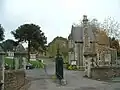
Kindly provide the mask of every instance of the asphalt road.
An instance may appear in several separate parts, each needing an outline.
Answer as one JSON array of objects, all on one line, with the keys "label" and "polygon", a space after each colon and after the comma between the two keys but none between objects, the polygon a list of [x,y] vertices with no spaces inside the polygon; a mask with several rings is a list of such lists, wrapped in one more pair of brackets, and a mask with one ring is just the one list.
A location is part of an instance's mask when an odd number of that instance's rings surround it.
[{"label": "asphalt road", "polygon": [[29,86],[28,90],[120,90],[120,85],[119,81],[118,83],[110,83],[99,81],[89,79],[85,78],[83,78],[83,72],[81,71],[72,71],[64,70],[64,76],[67,81],[67,85],[65,86],[61,86],[53,82],[53,79],[52,81],[51,76],[55,74],[55,63],[50,61],[51,60],[45,60],[45,61],[47,64],[47,74],[44,69],[38,69],[28,70],[27,69],[26,74],[29,79],[31,79],[30,88]]}]

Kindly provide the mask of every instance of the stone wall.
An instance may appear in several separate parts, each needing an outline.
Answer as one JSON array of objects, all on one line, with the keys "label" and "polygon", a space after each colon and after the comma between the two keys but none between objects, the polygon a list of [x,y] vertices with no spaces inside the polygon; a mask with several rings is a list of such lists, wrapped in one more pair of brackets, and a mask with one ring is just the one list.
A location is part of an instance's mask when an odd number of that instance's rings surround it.
[{"label": "stone wall", "polygon": [[119,68],[113,67],[101,67],[97,68],[92,68],[91,71],[91,78],[95,79],[106,80],[111,78],[114,77],[120,76],[120,66]]},{"label": "stone wall", "polygon": [[25,72],[22,70],[16,70],[12,71],[6,71],[5,74],[5,90],[19,90],[20,87],[24,85],[25,81]]}]

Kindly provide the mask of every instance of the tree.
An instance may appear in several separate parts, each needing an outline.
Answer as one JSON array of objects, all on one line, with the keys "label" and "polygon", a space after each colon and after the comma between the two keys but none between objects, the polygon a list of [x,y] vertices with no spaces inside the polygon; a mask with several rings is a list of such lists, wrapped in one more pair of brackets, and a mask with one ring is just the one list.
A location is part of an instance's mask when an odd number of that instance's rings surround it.
[{"label": "tree", "polygon": [[15,38],[16,39],[20,42],[26,42],[27,40],[28,44],[28,62],[30,58],[30,48],[32,47],[36,48],[40,47],[43,49],[44,49],[46,42],[47,44],[47,39],[42,31],[41,31],[39,26],[34,24],[25,24],[23,25],[22,25],[15,30],[11,32],[14,36]]},{"label": "tree", "polygon": [[1,25],[0,23],[0,41],[4,40],[4,29]]},{"label": "tree", "polygon": [[51,56],[55,56],[57,52],[58,46],[60,50],[58,51],[63,55],[64,59],[67,59],[69,49],[68,51],[68,40],[66,38],[60,37],[59,38],[58,36],[54,38],[53,41],[48,44],[48,52]]},{"label": "tree", "polygon": [[103,24],[101,24],[101,28],[103,28],[103,29],[107,34],[109,37],[113,38],[113,37],[117,39],[119,39],[120,37],[120,30],[119,32],[120,28],[120,24],[116,21],[115,20],[114,18],[108,17],[108,18],[104,20]]},{"label": "tree", "polygon": [[114,38],[109,38],[110,40],[110,47],[116,49],[118,52],[119,48],[120,50],[119,41],[117,40],[113,37]]},{"label": "tree", "polygon": [[19,43],[14,41],[14,40],[9,39],[5,41],[2,43],[2,46],[5,52],[8,51],[13,51],[14,49],[18,44]]}]

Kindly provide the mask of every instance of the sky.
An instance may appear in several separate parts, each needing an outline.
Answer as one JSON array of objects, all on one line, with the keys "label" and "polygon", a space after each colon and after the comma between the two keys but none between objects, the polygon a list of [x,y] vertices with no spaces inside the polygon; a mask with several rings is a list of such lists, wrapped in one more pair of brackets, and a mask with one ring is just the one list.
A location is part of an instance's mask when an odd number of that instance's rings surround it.
[{"label": "sky", "polygon": [[36,24],[40,26],[42,31],[44,32],[47,37],[48,43],[52,41],[56,36],[61,36],[67,38],[71,31],[71,27],[73,23],[78,23],[81,18],[82,20],[83,15],[87,15],[89,19],[95,18],[99,20],[98,21],[102,22],[107,16],[114,17],[119,23],[120,21],[120,0],[0,0],[0,25],[1,23],[5,30],[5,39],[14,39],[10,32],[13,30],[17,29],[17,27],[26,23],[32,23]]}]

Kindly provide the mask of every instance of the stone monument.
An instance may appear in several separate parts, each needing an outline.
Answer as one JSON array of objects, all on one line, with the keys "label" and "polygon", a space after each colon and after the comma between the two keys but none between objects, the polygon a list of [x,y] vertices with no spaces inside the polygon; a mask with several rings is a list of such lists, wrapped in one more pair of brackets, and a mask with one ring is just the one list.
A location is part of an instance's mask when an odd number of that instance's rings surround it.
[{"label": "stone monument", "polygon": [[90,77],[91,77],[91,69],[94,65],[94,63],[93,63],[96,59],[97,54],[96,53],[96,52],[89,49],[92,48],[88,45],[90,45],[90,42],[88,34],[88,20],[86,15],[84,15],[83,21],[84,35],[84,54],[85,68],[85,76]]},{"label": "stone monument", "polygon": [[[27,53],[26,53],[24,48],[22,44],[20,44],[16,47],[15,56],[15,68],[16,70],[22,68],[23,68],[23,65],[24,67],[25,69],[25,66],[23,64],[23,61],[25,65],[26,64],[25,61],[25,57]],[[23,58],[24,58],[24,59],[23,60]]]}]

